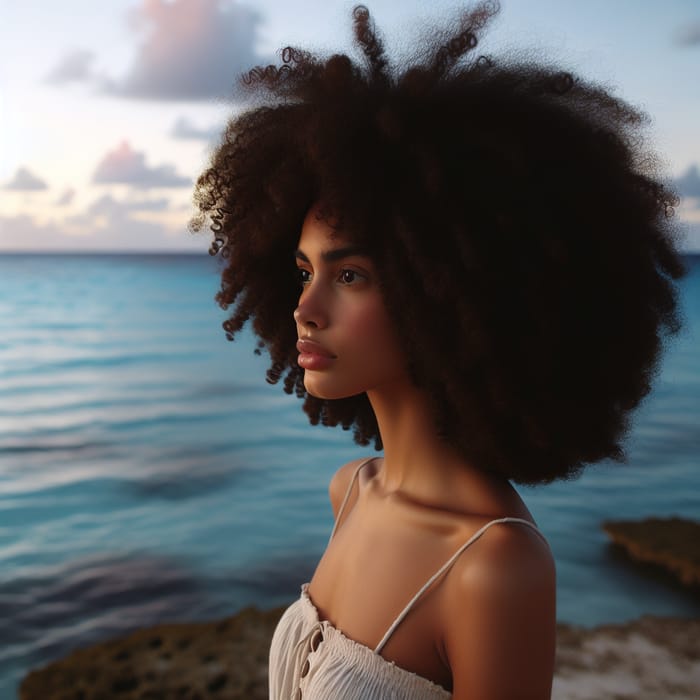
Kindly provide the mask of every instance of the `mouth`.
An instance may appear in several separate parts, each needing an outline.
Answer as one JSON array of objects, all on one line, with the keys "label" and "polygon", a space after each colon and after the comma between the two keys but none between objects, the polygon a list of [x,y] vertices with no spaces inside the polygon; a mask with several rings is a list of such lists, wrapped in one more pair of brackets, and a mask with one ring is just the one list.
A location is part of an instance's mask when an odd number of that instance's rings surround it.
[{"label": "mouth", "polygon": [[329,368],[337,357],[335,355],[318,343],[309,339],[299,339],[296,345],[299,354],[297,362],[300,367],[306,370],[315,371],[320,371]]},{"label": "mouth", "polygon": [[309,339],[298,339],[296,346],[297,350],[302,354],[314,355],[324,357],[330,359],[336,359],[336,356],[318,343]]}]

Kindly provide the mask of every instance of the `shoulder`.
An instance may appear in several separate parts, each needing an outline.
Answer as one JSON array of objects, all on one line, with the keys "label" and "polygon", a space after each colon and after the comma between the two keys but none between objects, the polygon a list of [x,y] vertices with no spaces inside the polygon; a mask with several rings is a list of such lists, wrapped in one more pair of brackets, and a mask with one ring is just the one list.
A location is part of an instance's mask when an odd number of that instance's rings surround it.
[{"label": "shoulder", "polygon": [[360,458],[347,463],[340,467],[336,472],[332,478],[329,485],[329,496],[333,511],[334,517],[337,517],[340,508],[353,476],[360,465],[364,462],[368,461],[368,458]]},{"label": "shoulder", "polygon": [[553,556],[547,543],[534,529],[523,523],[511,522],[495,523],[487,528],[480,538],[466,550],[473,552],[474,556],[461,556],[454,566],[454,574],[451,578],[454,592],[458,595],[466,589],[471,592],[475,588],[496,594],[516,595],[524,587],[540,586],[554,582],[555,573]]},{"label": "shoulder", "polygon": [[549,698],[554,664],[556,617],[555,610],[556,588],[554,560],[549,547],[536,532],[524,524],[512,523],[499,523],[491,526],[458,560],[445,581],[444,606],[442,621],[444,654],[452,672],[455,700],[466,698]]}]

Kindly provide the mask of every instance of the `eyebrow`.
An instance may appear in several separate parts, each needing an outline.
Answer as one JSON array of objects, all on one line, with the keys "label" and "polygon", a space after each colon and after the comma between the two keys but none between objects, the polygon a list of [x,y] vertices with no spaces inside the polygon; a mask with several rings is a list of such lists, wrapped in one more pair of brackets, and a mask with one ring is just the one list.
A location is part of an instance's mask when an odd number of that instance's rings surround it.
[{"label": "eyebrow", "polygon": [[[321,254],[321,259],[325,262],[334,262],[348,257],[357,256],[368,257],[368,253],[363,249],[357,246],[347,246],[324,251]],[[307,263],[310,263],[310,261],[304,252],[299,249],[295,250],[295,258],[299,259]]]}]

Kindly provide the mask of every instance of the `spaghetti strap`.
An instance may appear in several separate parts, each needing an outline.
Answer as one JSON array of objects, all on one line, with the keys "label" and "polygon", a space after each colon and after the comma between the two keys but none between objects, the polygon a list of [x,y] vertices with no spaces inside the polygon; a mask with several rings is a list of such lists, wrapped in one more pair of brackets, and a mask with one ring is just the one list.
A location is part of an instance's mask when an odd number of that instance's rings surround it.
[{"label": "spaghetti strap", "polygon": [[513,517],[505,517],[493,520],[487,523],[471,536],[468,541],[463,544],[437,572],[435,572],[414,596],[400,613],[389,628],[374,650],[375,654],[380,654],[382,649],[393,633],[410,611],[414,605],[436,580],[444,574],[455,562],[462,552],[483,535],[486,530],[494,524],[510,522],[516,522],[524,524],[528,526],[536,532],[549,547],[548,542],[544,536],[534,524],[524,519]]},{"label": "spaghetti strap", "polygon": [[343,513],[353,488],[354,484],[361,469],[367,464],[377,458],[374,457],[370,457],[359,464],[354,473],[345,494],[344,498],[340,507],[329,539],[329,544],[334,536]]}]

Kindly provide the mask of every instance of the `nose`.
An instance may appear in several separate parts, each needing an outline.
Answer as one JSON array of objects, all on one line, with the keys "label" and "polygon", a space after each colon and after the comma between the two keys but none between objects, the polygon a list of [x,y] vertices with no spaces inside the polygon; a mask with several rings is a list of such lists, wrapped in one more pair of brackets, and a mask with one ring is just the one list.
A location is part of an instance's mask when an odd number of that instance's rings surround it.
[{"label": "nose", "polygon": [[302,294],[293,315],[296,324],[301,327],[320,329],[328,327],[328,312],[318,294],[315,294],[311,289],[307,288]]}]

